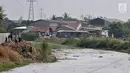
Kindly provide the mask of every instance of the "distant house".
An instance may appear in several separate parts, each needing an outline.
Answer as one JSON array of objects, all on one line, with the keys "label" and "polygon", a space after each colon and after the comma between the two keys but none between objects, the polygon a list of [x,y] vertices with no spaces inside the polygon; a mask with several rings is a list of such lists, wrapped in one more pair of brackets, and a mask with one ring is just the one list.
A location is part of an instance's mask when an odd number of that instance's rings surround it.
[{"label": "distant house", "polygon": [[30,25],[33,26],[42,26],[40,27],[45,26],[58,26],[64,23],[60,22],[62,21],[54,20],[38,20],[36,21]]},{"label": "distant house", "polygon": [[56,29],[60,26],[62,25],[66,25],[60,21],[54,20],[38,20],[36,21],[30,25],[33,26],[31,30],[32,31],[37,33],[41,33],[39,34],[44,35],[49,32],[49,29],[50,27],[55,34]]},{"label": "distant house", "polygon": [[82,27],[82,23],[79,21],[63,21],[64,23],[73,28],[77,30],[78,30]]},{"label": "distant house", "polygon": [[80,30],[82,27],[82,23],[79,21],[61,21],[67,25],[64,25],[58,28],[57,31],[58,29],[57,33],[58,37],[76,37],[86,34],[87,36],[88,31],[84,31]]},{"label": "distant house", "polygon": [[91,20],[90,19],[90,23],[91,25],[100,27],[107,26],[111,24],[112,23],[104,19],[100,18],[96,18]]},{"label": "distant house", "polygon": [[108,37],[108,30],[103,30],[102,28],[104,27],[91,26],[93,25],[86,24],[82,24],[82,26],[80,30],[84,31],[88,31],[89,35],[102,36]]},{"label": "distant house", "polygon": [[32,28],[31,31],[39,34],[43,36],[45,35],[49,35],[49,29],[52,29],[52,34],[53,36],[62,37],[77,37],[83,35],[93,34],[98,35],[102,35],[102,27],[89,26],[91,25],[85,22],[77,21],[65,21],[51,20],[38,20],[31,24],[32,27],[30,28]]},{"label": "distant house", "polygon": [[57,29],[57,37],[78,37],[85,34],[87,35],[88,31],[84,31],[78,30],[74,28],[67,25],[64,25],[58,28]]}]

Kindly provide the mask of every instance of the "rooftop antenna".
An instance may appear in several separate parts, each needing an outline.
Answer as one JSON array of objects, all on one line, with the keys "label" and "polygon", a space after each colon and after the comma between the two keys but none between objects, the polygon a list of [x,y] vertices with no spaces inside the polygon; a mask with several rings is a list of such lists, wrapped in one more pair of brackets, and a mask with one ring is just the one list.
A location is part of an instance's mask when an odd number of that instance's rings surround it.
[{"label": "rooftop antenna", "polygon": [[34,2],[36,2],[36,0],[28,0],[26,1],[30,3],[29,8],[29,10],[28,21],[34,21]]}]

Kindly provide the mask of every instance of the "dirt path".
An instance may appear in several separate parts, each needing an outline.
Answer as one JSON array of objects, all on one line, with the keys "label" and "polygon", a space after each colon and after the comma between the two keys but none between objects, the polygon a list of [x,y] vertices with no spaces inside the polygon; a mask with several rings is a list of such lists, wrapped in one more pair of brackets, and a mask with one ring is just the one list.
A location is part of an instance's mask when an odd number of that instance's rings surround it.
[{"label": "dirt path", "polygon": [[74,49],[72,50],[69,49],[65,50],[55,50],[53,51],[56,56],[58,57],[59,61],[60,62],[46,64],[42,63],[44,64],[32,64],[24,67],[18,68],[12,70],[7,72],[2,72],[5,73],[130,73],[130,63],[129,58],[130,56],[127,54],[115,52],[107,51],[94,50],[88,49]]}]

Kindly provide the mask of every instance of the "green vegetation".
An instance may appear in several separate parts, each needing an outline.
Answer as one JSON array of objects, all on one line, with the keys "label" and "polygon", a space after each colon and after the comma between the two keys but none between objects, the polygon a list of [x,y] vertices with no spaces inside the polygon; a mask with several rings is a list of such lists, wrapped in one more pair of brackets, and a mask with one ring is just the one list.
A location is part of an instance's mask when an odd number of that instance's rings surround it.
[{"label": "green vegetation", "polygon": [[57,61],[56,57],[52,55],[51,50],[49,47],[49,46],[46,40],[44,40],[41,45],[40,53],[41,55],[41,60],[44,62],[53,62]]},{"label": "green vegetation", "polygon": [[[50,49],[57,49],[66,48],[64,49],[71,48],[71,49],[78,48],[74,46],[73,47],[71,43],[70,45],[62,44],[66,42],[66,38],[54,38],[56,39],[53,38],[51,39],[47,39],[46,40],[47,41]],[[45,39],[41,38],[37,39],[35,42],[37,43],[33,43],[33,47],[37,48],[41,48],[40,47],[42,43],[43,40],[44,42]],[[73,45],[74,45],[74,44],[73,43]]]},{"label": "green vegetation", "polygon": [[[33,62],[42,62],[40,61],[45,62],[55,62],[57,61],[56,57],[52,54],[51,50],[47,42],[47,41],[44,40],[42,43],[37,43],[37,47],[37,48],[32,49],[32,54],[31,52],[27,52],[27,51],[23,53],[24,52],[18,52],[14,50],[18,49],[14,47],[14,48],[4,46],[0,46],[0,72],[9,70],[16,67],[19,67],[27,65]],[[29,51],[29,48],[24,46],[23,45],[22,50],[23,48]],[[34,43],[33,46],[36,45],[36,43]]]},{"label": "green vegetation", "polygon": [[38,35],[34,33],[28,32],[30,33],[23,33],[21,36],[24,40],[29,41],[33,41],[37,39],[38,37]]},{"label": "green vegetation", "polygon": [[40,50],[42,58],[43,59],[47,58],[47,56],[48,56],[50,51],[49,50],[48,43],[45,41],[43,41],[41,45],[41,52]]},{"label": "green vegetation", "polygon": [[4,28],[0,28],[0,33],[6,33],[6,30]]},{"label": "green vegetation", "polygon": [[122,36],[122,35],[126,37],[130,37],[130,29],[129,31],[130,26],[130,22],[123,22],[125,23],[117,22],[113,22],[112,24],[107,27],[105,27],[103,28],[109,30],[109,34],[111,37],[113,33],[114,35],[114,37],[117,38]]},{"label": "green vegetation", "polygon": [[5,33],[6,31],[2,25],[3,20],[5,16],[4,12],[3,14],[4,11],[1,5],[0,7],[0,33]]},{"label": "green vegetation", "polygon": [[80,41],[79,40],[74,38],[70,38],[66,39],[60,44],[65,45],[71,45],[76,46],[76,42]]},{"label": "green vegetation", "polygon": [[26,60],[21,63],[8,62],[0,62],[0,72],[9,70],[13,68],[24,66],[29,64],[33,62],[31,61]]},{"label": "green vegetation", "polygon": [[103,38],[95,37],[97,38],[93,37],[90,37],[86,38],[79,38],[78,40],[74,38],[72,39],[73,38],[69,39],[67,39],[61,44],[68,45],[84,48],[91,48],[98,49],[107,50],[118,51],[123,52],[130,53],[130,41],[124,40],[126,41],[122,40],[113,38]]}]

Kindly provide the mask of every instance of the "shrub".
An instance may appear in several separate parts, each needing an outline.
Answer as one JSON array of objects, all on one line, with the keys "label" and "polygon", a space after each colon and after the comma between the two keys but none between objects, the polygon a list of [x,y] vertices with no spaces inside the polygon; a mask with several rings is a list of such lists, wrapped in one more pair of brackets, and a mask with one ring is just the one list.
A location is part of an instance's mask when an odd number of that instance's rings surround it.
[{"label": "shrub", "polygon": [[6,33],[6,30],[4,28],[0,28],[0,33]]},{"label": "shrub", "polygon": [[96,44],[96,48],[108,48],[108,47],[107,43],[108,45],[108,40],[104,39],[99,39],[101,40],[96,40],[99,42]]},{"label": "shrub", "polygon": [[62,43],[64,45],[74,45],[79,41],[77,39],[73,38],[67,38],[69,39],[65,39]]},{"label": "shrub", "polygon": [[103,39],[99,39],[98,37],[98,39],[94,38],[84,38],[80,40],[81,41],[77,43],[77,46],[81,47],[92,48],[106,48],[107,46],[107,40]]},{"label": "shrub", "polygon": [[130,42],[127,41],[127,42],[117,39],[107,38],[94,38],[90,37],[92,38],[84,38],[80,39],[80,40],[77,44],[78,47],[91,48],[105,49],[119,51],[124,50],[128,50],[126,49],[130,48]]},{"label": "shrub", "polygon": [[71,39],[73,38],[69,39],[67,39],[61,44],[67,45],[71,45],[76,44],[77,47],[89,48],[102,49],[108,50],[121,51],[130,52],[129,49],[130,51],[129,47],[130,49],[130,41],[124,41],[119,39],[109,38],[102,38],[96,37],[98,38],[93,37],[89,37],[85,38],[86,37],[83,37],[79,38],[79,40]]},{"label": "shrub", "polygon": [[25,40],[29,41],[33,41],[37,39],[38,37],[38,35],[34,33],[24,33],[20,36]]},{"label": "shrub", "polygon": [[49,46],[46,40],[45,39],[42,43],[40,52],[41,56],[41,60],[44,62],[53,62],[57,61],[56,57],[53,55],[52,56],[51,49],[50,50]]},{"label": "shrub", "polygon": [[48,43],[44,40],[41,45],[41,50],[40,51],[42,59],[48,58],[47,57],[50,53],[51,52],[49,48]]}]

